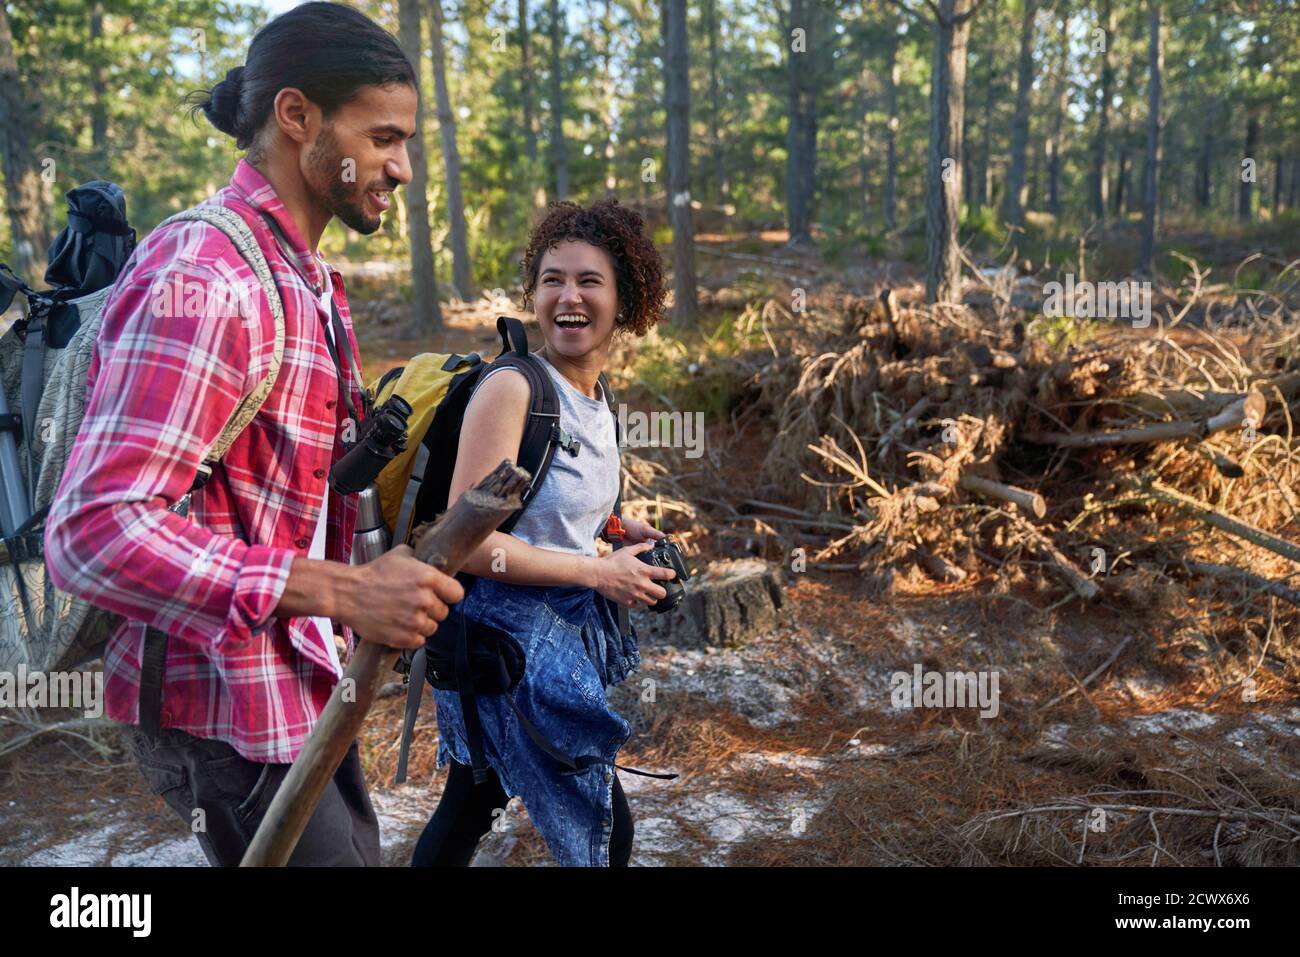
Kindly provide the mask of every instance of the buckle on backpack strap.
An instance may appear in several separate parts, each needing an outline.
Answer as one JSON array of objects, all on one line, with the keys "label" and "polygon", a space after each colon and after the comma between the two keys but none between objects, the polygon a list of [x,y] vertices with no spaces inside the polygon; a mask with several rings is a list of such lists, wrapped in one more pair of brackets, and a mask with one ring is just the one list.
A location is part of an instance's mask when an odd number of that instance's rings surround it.
[{"label": "buckle on backpack strap", "polygon": [[581,442],[570,435],[557,424],[554,424],[552,428],[552,440],[557,443],[559,447],[575,458],[579,453],[581,448]]},{"label": "buckle on backpack strap", "polygon": [[612,544],[616,541],[622,541],[625,536],[625,529],[619,516],[611,514],[606,522],[602,537],[607,542]]}]

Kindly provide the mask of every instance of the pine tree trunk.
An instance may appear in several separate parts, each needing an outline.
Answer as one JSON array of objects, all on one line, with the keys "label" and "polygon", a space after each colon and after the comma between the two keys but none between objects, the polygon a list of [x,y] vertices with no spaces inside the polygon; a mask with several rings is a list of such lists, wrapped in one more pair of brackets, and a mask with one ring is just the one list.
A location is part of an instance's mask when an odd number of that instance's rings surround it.
[{"label": "pine tree trunk", "polygon": [[939,15],[934,22],[933,62],[931,88],[931,120],[926,197],[927,245],[926,289],[928,302],[959,302],[961,295],[961,276],[958,238],[962,171],[957,160],[963,153],[962,139],[967,48],[975,0],[938,0]]},{"label": "pine tree trunk", "polygon": [[1280,152],[1275,154],[1274,161],[1274,185],[1271,213],[1275,220],[1280,213],[1282,208],[1283,182],[1283,160]]},{"label": "pine tree trunk", "polygon": [[617,185],[614,141],[616,133],[614,112],[615,86],[612,71],[612,0],[606,0],[603,15],[600,22],[602,37],[602,93],[604,104],[603,122],[605,131],[603,154],[605,162],[605,188],[607,197],[614,197]]},{"label": "pine tree trunk", "polygon": [[689,47],[686,29],[686,0],[665,0],[663,8],[664,20],[667,160],[668,170],[668,213],[673,235],[674,323],[692,324],[697,321],[697,296],[692,215],[689,180],[689,142],[690,120],[689,87]]},{"label": "pine tree trunk", "polygon": [[434,80],[447,190],[447,203],[453,259],[453,282],[458,296],[464,300],[474,295],[461,181],[461,165],[457,144],[455,116],[453,112],[446,80],[442,0],[430,0],[432,13],[431,28],[431,40]]},{"label": "pine tree trunk", "polygon": [[985,91],[980,166],[975,179],[975,204],[981,207],[989,205],[991,194],[991,165],[992,113],[995,89],[997,85],[995,76],[997,46],[1000,41],[998,34],[998,22],[999,4],[994,0],[991,12],[992,17],[988,55],[988,61],[985,72]]},{"label": "pine tree trunk", "polygon": [[1201,149],[1198,153],[1196,183],[1196,202],[1201,209],[1208,210],[1211,205],[1211,179],[1213,166],[1214,126],[1214,116],[1217,111],[1217,99],[1207,109],[1203,123]]},{"label": "pine tree trunk", "polygon": [[563,38],[563,24],[558,0],[550,0],[549,8],[551,45],[550,92],[551,136],[550,144],[556,194],[558,200],[567,200],[569,190],[569,176],[566,145],[563,128],[564,105],[563,94],[563,73],[564,61]]},{"label": "pine tree trunk", "polygon": [[[811,224],[813,194],[815,187],[816,102],[815,18],[818,0],[791,0],[791,12],[785,40],[788,48],[789,111],[787,129],[787,172],[786,179],[788,232],[790,244],[812,243]],[[795,28],[804,29],[804,45],[802,50],[796,50],[791,35]]]},{"label": "pine tree trunk", "polygon": [[1253,219],[1253,193],[1254,179],[1258,176],[1259,164],[1256,156],[1259,140],[1259,120],[1256,111],[1252,108],[1248,114],[1242,155],[1251,161],[1253,168],[1251,177],[1241,176],[1238,193],[1238,218],[1244,222]]},{"label": "pine tree trunk", "polygon": [[5,198],[12,243],[12,265],[16,274],[31,285],[35,285],[44,271],[45,252],[51,239],[49,209],[44,199],[39,169],[30,145],[28,131],[34,112],[23,98],[10,24],[5,6],[0,2],[0,166],[3,170],[6,192]]},{"label": "pine tree trunk", "polygon": [[1034,28],[1037,9],[1037,0],[1025,0],[1021,27],[1018,62],[1016,103],[1012,126],[1012,136],[1010,162],[1004,205],[1004,219],[1009,225],[1022,226],[1024,221],[1025,190],[1030,98],[1033,75],[1033,64]]},{"label": "pine tree trunk", "polygon": [[1111,49],[1115,27],[1115,16],[1111,0],[1104,0],[1099,19],[1102,26],[1104,47],[1102,54],[1099,89],[1094,109],[1098,121],[1092,148],[1091,202],[1094,218],[1104,222],[1107,213],[1108,185],[1106,162],[1109,128],[1110,103],[1113,83],[1113,68],[1111,62]]},{"label": "pine tree trunk", "polygon": [[[1063,15],[1060,39],[1061,46],[1056,71],[1058,86],[1057,108],[1053,116],[1051,138],[1054,145],[1048,169],[1048,191],[1047,206],[1050,213],[1059,218],[1062,212],[1061,193],[1060,187],[1062,163],[1061,158],[1061,149],[1064,139],[1062,128],[1068,114],[1070,85],[1068,78],[1069,16]],[[1104,176],[1104,165],[1101,174]]]},{"label": "pine tree trunk", "polygon": [[1143,221],[1138,273],[1150,276],[1154,274],[1154,256],[1159,200],[1158,194],[1161,153],[1161,91],[1164,51],[1159,0],[1150,0],[1149,73],[1147,136],[1146,157],[1143,175]]},{"label": "pine tree trunk", "polygon": [[[408,233],[411,249],[412,316],[406,332],[413,337],[431,334],[442,328],[442,318],[435,275],[427,197],[428,163],[424,137],[424,112],[422,97],[416,111],[416,135],[406,144],[411,168],[411,180],[406,189]],[[419,0],[399,0],[399,37],[401,45],[416,72],[417,82],[422,74],[422,21]]]},{"label": "pine tree trunk", "polygon": [[[94,0],[89,19],[90,45],[89,53],[91,100],[91,128],[92,150],[101,161],[107,163],[107,89],[102,46],[104,8],[102,0]],[[109,170],[106,165],[103,169],[103,178],[109,178]]]},{"label": "pine tree trunk", "polygon": [[719,78],[718,21],[717,0],[708,0],[706,11],[708,27],[709,83],[710,113],[709,122],[711,147],[715,179],[716,199],[719,206],[726,206],[730,200],[730,194],[727,170],[720,126],[721,102]]},{"label": "pine tree trunk", "polygon": [[535,164],[538,158],[538,142],[534,116],[534,80],[531,61],[531,32],[529,22],[527,0],[517,0],[520,41],[521,69],[521,86],[520,93],[526,154],[531,164]]},{"label": "pine tree trunk", "polygon": [[897,227],[897,134],[899,125],[898,104],[899,66],[897,61],[898,35],[894,29],[887,47],[886,71],[886,108],[887,112],[886,135],[886,165],[883,198],[886,229],[893,230]]}]

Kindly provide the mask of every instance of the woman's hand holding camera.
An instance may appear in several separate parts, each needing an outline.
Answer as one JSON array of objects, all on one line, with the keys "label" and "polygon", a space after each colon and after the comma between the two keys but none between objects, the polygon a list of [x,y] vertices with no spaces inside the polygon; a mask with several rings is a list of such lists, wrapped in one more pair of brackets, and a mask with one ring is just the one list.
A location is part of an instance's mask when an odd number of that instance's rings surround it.
[{"label": "woman's hand holding camera", "polygon": [[653,541],[644,541],[634,545],[627,545],[614,551],[609,555],[596,559],[596,590],[606,598],[618,604],[630,607],[639,603],[651,606],[666,596],[667,592],[655,580],[672,580],[677,575],[673,569],[649,565],[639,560],[636,556],[654,547]]},{"label": "woman's hand holding camera", "polygon": [[668,537],[666,533],[641,520],[626,518],[621,520],[624,530],[624,545],[633,545],[645,542],[653,542],[658,539]]}]

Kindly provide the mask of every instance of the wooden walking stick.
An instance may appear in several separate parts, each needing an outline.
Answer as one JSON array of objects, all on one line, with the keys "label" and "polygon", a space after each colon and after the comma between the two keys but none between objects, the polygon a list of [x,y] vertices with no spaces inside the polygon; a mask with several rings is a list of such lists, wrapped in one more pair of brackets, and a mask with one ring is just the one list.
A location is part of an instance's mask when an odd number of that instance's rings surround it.
[{"label": "wooden walking stick", "polygon": [[[336,686],[314,730],[299,753],[258,828],[242,860],[241,866],[285,866],[322,795],[354,740],[385,676],[392,670],[399,651],[360,640],[342,680]],[[478,484],[463,494],[434,524],[426,526],[417,535],[414,547],[416,557],[453,576],[477,546],[521,505],[520,497],[531,480],[529,473],[505,460]],[[423,680],[421,675],[411,675],[411,681]]]}]

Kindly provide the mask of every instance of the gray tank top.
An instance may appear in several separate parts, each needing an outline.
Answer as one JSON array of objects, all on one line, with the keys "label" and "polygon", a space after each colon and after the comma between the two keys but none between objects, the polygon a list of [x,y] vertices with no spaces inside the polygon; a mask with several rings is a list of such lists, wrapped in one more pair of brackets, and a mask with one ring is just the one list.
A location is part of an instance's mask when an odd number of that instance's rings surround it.
[{"label": "gray tank top", "polygon": [[[597,554],[595,539],[612,510],[619,490],[620,464],[614,420],[600,385],[596,386],[599,398],[585,396],[544,358],[533,353],[551,376],[558,394],[561,427],[582,444],[577,457],[560,448],[556,448],[551,464],[528,506],[512,530],[513,535],[536,547],[591,556]],[[506,370],[489,368],[476,385],[476,390],[494,374]]]}]

